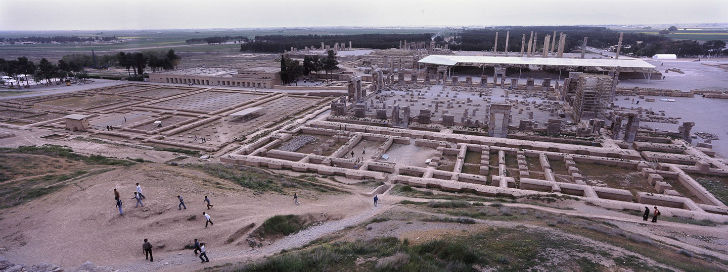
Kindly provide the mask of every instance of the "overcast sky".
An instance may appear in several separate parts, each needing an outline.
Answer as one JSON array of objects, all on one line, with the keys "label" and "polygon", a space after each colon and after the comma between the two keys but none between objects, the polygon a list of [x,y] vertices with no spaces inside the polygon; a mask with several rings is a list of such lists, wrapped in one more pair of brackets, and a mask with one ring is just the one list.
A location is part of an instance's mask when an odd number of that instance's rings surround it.
[{"label": "overcast sky", "polygon": [[435,0],[254,0],[21,0],[0,0],[0,30],[104,30],[129,29],[228,28],[332,26],[460,26],[614,24],[728,23],[728,0],[516,0]]}]

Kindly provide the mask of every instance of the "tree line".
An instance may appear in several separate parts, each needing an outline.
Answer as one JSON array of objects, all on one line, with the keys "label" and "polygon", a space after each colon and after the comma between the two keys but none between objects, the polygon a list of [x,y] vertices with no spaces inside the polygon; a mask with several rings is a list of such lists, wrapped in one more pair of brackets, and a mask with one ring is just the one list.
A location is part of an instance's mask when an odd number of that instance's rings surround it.
[{"label": "tree line", "polygon": [[250,40],[246,37],[242,36],[215,36],[211,37],[199,38],[187,39],[185,42],[188,44],[206,43],[209,44],[219,44],[231,41],[235,41],[239,43],[249,42],[248,41]]},{"label": "tree line", "polygon": [[144,71],[148,66],[153,71],[174,69],[181,59],[172,48],[166,52],[138,52],[128,53],[122,52],[115,54],[98,56],[93,53],[90,55],[76,54],[72,55],[66,55],[55,64],[44,58],[37,64],[25,57],[20,57],[14,60],[7,60],[0,58],[0,73],[18,79],[20,75],[29,75],[22,78],[29,84],[29,76],[38,81],[45,79],[47,81],[53,78],[58,78],[64,80],[70,77],[81,78],[88,77],[84,68],[97,68],[122,67],[127,69],[129,80],[143,80]]},{"label": "tree line", "polygon": [[[7,60],[0,58],[0,73],[4,74],[15,79],[17,82],[25,81],[26,85],[29,85],[30,77],[31,77],[36,81],[40,81],[44,79],[48,82],[53,78],[57,78],[64,80],[69,77],[75,77],[82,78],[86,75],[80,72],[84,71],[81,66],[71,64],[63,60],[59,60],[57,64],[55,64],[42,57],[38,64],[37,64],[25,57],[20,57],[13,60]],[[24,74],[26,76],[19,77]]]},{"label": "tree line", "polygon": [[[465,30],[457,34],[449,47],[454,50],[479,51],[492,51],[496,32],[499,32],[498,50],[503,52],[505,44],[505,37],[506,31],[510,31],[509,44],[508,48],[509,52],[520,52],[522,35],[526,34],[526,49],[531,30],[537,33],[538,41],[534,42],[535,51],[540,53],[543,48],[543,43],[545,35],[553,35],[553,31],[557,31],[556,37],[550,37],[558,39],[559,33],[563,32],[566,36],[564,52],[580,52],[584,37],[588,37],[587,46],[598,48],[606,48],[618,44],[619,32],[603,27],[559,26],[537,26],[533,27],[507,27]],[[674,40],[663,36],[632,32],[624,32],[622,52],[626,54],[631,53],[637,56],[651,56],[658,53],[666,53],[675,54],[682,57],[689,57],[705,55],[726,54],[728,51],[724,50],[725,42],[717,40],[700,43],[695,41],[681,40]]]},{"label": "tree line", "polygon": [[0,37],[0,42],[10,43],[11,44],[25,42],[48,43],[54,42],[63,43],[81,42],[100,41],[108,41],[117,40],[117,37],[113,36],[105,37],[92,36],[92,37],[65,36],[40,37],[34,36],[29,37],[15,38],[4,38]]},{"label": "tree line", "polygon": [[251,42],[241,44],[240,51],[247,52],[280,53],[293,47],[299,49],[303,49],[308,46],[318,48],[320,47],[321,42],[331,46],[335,43],[342,43],[347,47],[350,40],[354,46],[362,48],[385,49],[398,47],[400,41],[416,42],[429,41],[434,34],[428,33],[424,34],[367,34],[345,35],[271,35],[256,36]]},{"label": "tree line", "polygon": [[317,55],[304,56],[303,65],[297,60],[292,59],[286,55],[281,55],[281,61],[280,59],[281,69],[280,74],[282,83],[286,84],[296,82],[299,77],[303,75],[309,75],[313,72],[317,72],[323,70],[328,74],[330,71],[338,69],[338,61],[336,58],[336,53],[332,50],[328,50],[327,55],[323,58]]}]

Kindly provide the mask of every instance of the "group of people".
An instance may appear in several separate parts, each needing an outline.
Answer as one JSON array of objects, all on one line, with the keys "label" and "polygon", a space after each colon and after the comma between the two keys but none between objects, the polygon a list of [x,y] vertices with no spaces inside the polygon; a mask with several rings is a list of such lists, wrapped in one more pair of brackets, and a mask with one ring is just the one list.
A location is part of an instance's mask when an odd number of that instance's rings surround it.
[{"label": "group of people", "polygon": [[[194,252],[197,257],[199,251],[199,257],[203,263],[205,262],[209,262],[206,252],[205,243],[200,243],[198,239],[194,239]],[[144,207],[143,200],[146,198],[142,191],[142,188],[139,183],[136,183],[136,189],[132,198],[136,201],[135,208],[140,206]],[[142,248],[146,259],[153,263],[152,246],[148,239],[144,238]],[[119,213],[122,217],[124,215],[123,208],[123,202],[117,189],[115,187],[113,190],[116,203]],[[183,197],[178,194],[178,210],[187,209]],[[202,213],[205,218],[205,229],[210,225],[214,225],[209,214],[206,212]],[[209,197],[205,195],[203,200],[206,204],[207,209],[210,210],[213,206]],[[297,204],[297,194],[295,197]]]},{"label": "group of people", "polygon": [[[198,239],[194,239],[194,254],[201,259],[202,263],[209,262],[206,252],[205,243],[200,243]],[[146,199],[142,191],[142,188],[139,183],[136,183],[136,188],[133,199],[137,202],[135,207],[141,206],[144,207],[143,200]],[[146,259],[153,263],[152,246],[148,239],[144,238],[142,248]],[[120,195],[116,188],[113,189],[116,205],[117,208],[118,206],[119,214],[123,216],[123,203],[120,197]],[[206,212],[202,212],[205,219],[205,228],[214,224],[211,219],[211,216]],[[181,195],[178,195],[178,210],[187,209],[184,199]],[[213,206],[209,197],[204,195],[204,201],[208,210],[210,210]],[[295,205],[300,205],[297,193],[294,193],[293,198]],[[375,194],[373,198],[375,208],[377,206],[379,198]],[[645,219],[650,211],[646,208],[646,212]],[[656,221],[656,214],[652,222]],[[655,210],[657,212],[656,207]]]},{"label": "group of people", "polygon": [[[660,212],[656,206],[654,206],[653,215],[651,222],[657,222],[657,219],[660,214]],[[650,214],[650,209],[647,207],[645,207],[645,210],[643,215],[643,219],[644,221],[648,221]]]}]

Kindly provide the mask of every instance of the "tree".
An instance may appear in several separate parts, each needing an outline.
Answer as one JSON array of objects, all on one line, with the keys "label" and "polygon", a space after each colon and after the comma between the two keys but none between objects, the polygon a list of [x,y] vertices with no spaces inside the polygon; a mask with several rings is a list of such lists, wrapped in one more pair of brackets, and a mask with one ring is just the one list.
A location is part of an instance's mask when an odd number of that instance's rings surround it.
[{"label": "tree", "polygon": [[175,69],[181,59],[181,57],[175,54],[175,50],[171,49],[167,52],[165,65],[162,67],[166,70],[170,70]]},{"label": "tree", "polygon": [[670,26],[667,30],[671,32],[674,32],[678,30],[679,29],[675,26]]},{"label": "tree", "polygon": [[8,64],[6,60],[2,58],[0,58],[0,73],[5,74],[7,74]]},{"label": "tree", "polygon": [[119,52],[117,56],[117,60],[119,64],[119,65],[127,69],[128,75],[130,78],[131,76],[130,70],[132,66],[132,63],[129,56],[131,55],[123,52]]},{"label": "tree", "polygon": [[28,60],[27,57],[20,57],[17,59],[16,70],[16,74],[24,74],[25,76],[26,85],[29,85],[28,75],[34,75],[37,68],[33,62]]},{"label": "tree", "polygon": [[71,67],[65,60],[62,59],[58,61],[58,74],[61,79],[64,80],[68,77],[72,70]]},{"label": "tree", "polygon": [[338,62],[336,59],[336,54],[333,50],[329,50],[327,54],[327,55],[322,62],[323,65],[323,69],[326,71],[327,75],[332,70],[338,69]]},{"label": "tree", "polygon": [[320,70],[321,70],[321,61],[318,55],[313,55],[311,56],[304,56],[303,65],[303,72],[302,70],[303,75],[308,75],[312,72],[316,72]]},{"label": "tree", "polygon": [[56,76],[58,68],[53,64],[46,59],[42,58],[38,66],[38,71],[37,71],[39,76],[47,81],[47,83],[50,83],[50,79]]},{"label": "tree", "polygon": [[303,73],[303,69],[301,66],[299,61],[290,58],[284,55],[281,55],[280,63],[281,67],[280,76],[281,80],[284,84],[288,84],[293,82],[297,82],[298,77]]},{"label": "tree", "polygon": [[144,69],[146,68],[148,59],[143,53],[139,52],[133,54],[133,59],[132,57],[133,64],[136,69],[135,70],[135,75],[142,76],[143,78]]}]

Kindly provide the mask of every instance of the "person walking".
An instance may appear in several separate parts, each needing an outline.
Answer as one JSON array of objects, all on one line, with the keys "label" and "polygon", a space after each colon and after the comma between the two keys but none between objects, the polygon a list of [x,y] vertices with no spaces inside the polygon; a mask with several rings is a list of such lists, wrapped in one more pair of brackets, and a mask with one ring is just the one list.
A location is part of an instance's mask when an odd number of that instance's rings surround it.
[{"label": "person walking", "polygon": [[373,199],[374,203],[374,206],[377,207],[378,201],[378,195],[375,195]]},{"label": "person walking", "polygon": [[196,256],[197,256],[199,251],[201,250],[199,241],[197,240],[199,239],[194,239],[194,251],[193,251]]},{"label": "person walking", "polygon": [[201,263],[208,262],[209,262],[209,259],[206,254],[206,250],[205,243],[201,243],[200,246],[200,253],[199,258],[201,259]]},{"label": "person walking", "polygon": [[120,199],[120,195],[116,188],[113,189],[114,192],[115,200],[119,200]]},{"label": "person walking", "polygon": [[660,212],[656,206],[653,209],[653,216],[652,221],[653,223],[657,222],[657,219],[660,214]]},{"label": "person walking", "polygon": [[211,221],[211,217],[207,213],[203,212],[203,215],[206,219],[206,223],[205,228],[209,227],[208,226],[208,222],[210,225],[214,225],[215,224]]},{"label": "person walking", "polygon": [[648,221],[649,216],[650,212],[649,208],[646,205],[645,210],[643,216],[643,221]]},{"label": "person walking", "polygon": [[123,204],[120,198],[117,198],[116,201],[116,205],[118,208],[120,215],[124,216],[123,215],[122,204]]},{"label": "person walking", "polygon": [[182,208],[186,209],[186,204],[185,206],[183,198],[179,195],[177,196],[179,201],[178,208],[178,210],[182,210]]},{"label": "person walking", "polygon": [[143,250],[145,254],[145,258],[149,260],[151,262],[153,262],[152,247],[152,246],[148,241],[148,239],[144,239],[143,248]]},{"label": "person walking", "polygon": [[136,200],[136,203],[135,208],[139,206],[140,204],[143,208],[144,206],[144,205],[142,201],[142,198],[141,198],[139,193],[135,192],[134,191],[134,196],[135,197],[131,198]]},{"label": "person walking", "polygon": [[207,208],[208,210],[215,205],[212,205],[210,200],[207,195],[206,197],[205,195],[204,200],[206,202]]},{"label": "person walking", "polygon": [[294,192],[294,198],[293,196],[294,202],[294,204],[298,206],[299,205],[297,193]]},{"label": "person walking", "polygon": [[140,197],[141,199],[145,199],[146,198],[142,193],[142,189],[139,183],[136,183],[136,191]]}]

